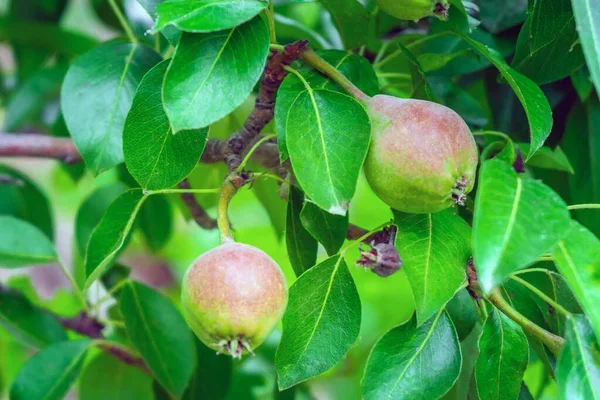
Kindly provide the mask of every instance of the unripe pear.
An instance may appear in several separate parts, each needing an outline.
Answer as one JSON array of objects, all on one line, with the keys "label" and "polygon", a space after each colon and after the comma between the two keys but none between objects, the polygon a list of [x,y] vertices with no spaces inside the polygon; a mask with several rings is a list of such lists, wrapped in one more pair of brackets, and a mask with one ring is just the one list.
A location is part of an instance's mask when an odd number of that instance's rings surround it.
[{"label": "unripe pear", "polygon": [[463,119],[454,111],[439,104],[423,100],[403,99],[385,95],[377,95],[367,101],[372,127],[372,140],[364,166],[366,178],[374,192],[389,206],[400,211],[412,213],[434,213],[457,203],[463,206],[467,195],[473,187],[478,159],[478,151],[472,134]]},{"label": "unripe pear", "polygon": [[239,359],[243,353],[250,353],[261,344],[273,330],[282,317],[288,301],[288,290],[284,276],[280,268],[271,257],[261,250],[245,244],[228,242],[199,256],[190,266],[184,278],[182,288],[182,297],[183,313],[189,325],[201,341],[209,347],[221,353],[228,354]]},{"label": "unripe pear", "polygon": [[375,0],[380,9],[393,16],[399,19],[416,21],[429,16],[435,16],[440,19],[446,20],[448,16],[449,0]]}]

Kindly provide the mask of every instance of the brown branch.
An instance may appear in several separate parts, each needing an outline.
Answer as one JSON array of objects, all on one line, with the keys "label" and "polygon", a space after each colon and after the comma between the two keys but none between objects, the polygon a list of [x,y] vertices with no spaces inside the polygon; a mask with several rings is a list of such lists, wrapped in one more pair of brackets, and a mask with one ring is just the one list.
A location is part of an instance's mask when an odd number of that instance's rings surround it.
[{"label": "brown branch", "polygon": [[[104,325],[89,315],[84,311],[74,317],[68,318],[57,315],[46,309],[40,308],[58,321],[63,327],[93,339],[100,340],[104,339],[102,332]],[[125,363],[139,368],[150,375],[153,375],[142,358],[136,356],[125,349],[107,344],[101,344],[100,347],[105,351],[113,355]],[[0,293],[9,293],[27,298],[18,291],[4,286],[0,281]]]},{"label": "brown branch", "polygon": [[69,164],[73,164],[81,161],[81,157],[71,138],[63,138],[34,134],[14,134],[0,133],[0,156],[22,157],[33,157],[52,158],[57,159]]},{"label": "brown branch", "polygon": [[[86,312],[82,312],[75,317],[69,318],[55,316],[60,323],[66,328],[93,339],[104,339],[102,332],[104,325],[92,317],[88,316]],[[153,375],[142,358],[136,356],[124,349],[106,344],[101,344],[100,346],[103,350],[119,359],[125,363],[139,368],[143,371],[150,375]]]},{"label": "brown branch", "polygon": [[234,171],[241,163],[241,156],[245,150],[251,145],[250,143],[259,135],[262,130],[273,118],[276,93],[288,72],[283,68],[299,58],[302,52],[306,47],[308,41],[302,40],[285,46],[283,51],[272,51],[268,59],[263,75],[259,92],[255,101],[255,106],[249,117],[246,120],[243,127],[229,138],[218,151],[223,154],[223,158],[229,167],[230,171]]},{"label": "brown branch", "polygon": [[[181,197],[184,202],[189,210],[193,218],[198,225],[206,229],[213,229],[217,227],[217,221],[211,218],[204,209],[198,202],[195,197],[193,193],[182,193]],[[190,189],[191,187],[188,179],[185,179],[178,184],[179,189]]]}]

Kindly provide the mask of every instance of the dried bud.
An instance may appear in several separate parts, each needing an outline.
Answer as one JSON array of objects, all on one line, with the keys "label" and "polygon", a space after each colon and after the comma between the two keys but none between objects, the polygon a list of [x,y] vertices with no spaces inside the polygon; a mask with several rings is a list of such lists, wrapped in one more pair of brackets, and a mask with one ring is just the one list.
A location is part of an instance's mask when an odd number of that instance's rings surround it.
[{"label": "dried bud", "polygon": [[369,249],[365,249],[363,242],[359,249],[362,257],[357,261],[356,265],[371,269],[373,272],[382,277],[387,277],[391,275],[401,268],[402,262],[398,252],[394,245],[397,229],[395,226],[390,226],[381,231],[369,236]]},{"label": "dried bud", "polygon": [[387,277],[391,275],[401,268],[402,263],[398,252],[394,245],[386,243],[381,243],[372,246],[368,251],[363,248],[360,248],[361,255],[362,257],[357,261],[357,265],[362,265],[365,269],[370,268],[373,272],[382,277]]}]

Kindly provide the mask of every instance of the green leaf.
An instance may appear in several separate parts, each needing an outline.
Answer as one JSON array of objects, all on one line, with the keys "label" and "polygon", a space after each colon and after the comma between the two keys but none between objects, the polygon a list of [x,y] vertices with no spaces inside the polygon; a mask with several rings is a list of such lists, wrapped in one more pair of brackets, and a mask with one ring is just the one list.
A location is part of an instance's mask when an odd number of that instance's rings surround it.
[{"label": "green leaf", "polygon": [[473,221],[473,258],[478,271],[480,284],[486,293],[503,282],[510,274],[533,263],[541,256],[551,251],[568,229],[570,222],[570,217],[564,201],[548,187],[536,180],[518,175],[510,165],[500,160],[493,159],[484,162],[480,172],[479,185],[475,202],[475,211]]},{"label": "green leaf", "polygon": [[371,15],[367,9],[357,0],[321,0],[320,2],[329,12],[343,42],[345,49],[352,49],[357,48],[363,44],[369,35],[369,31]]},{"label": "green leaf", "polygon": [[314,237],[306,230],[301,221],[300,216],[304,201],[304,196],[302,192],[294,186],[290,186],[289,199],[287,208],[286,229],[286,246],[291,265],[297,277],[315,265],[317,256],[318,244]]},{"label": "green leaf", "polygon": [[122,193],[127,190],[127,186],[120,182],[114,182],[100,187],[93,191],[80,205],[75,218],[75,237],[80,254],[85,255],[89,240],[95,227],[96,227],[102,218],[110,204]]},{"label": "green leaf", "polygon": [[[600,141],[596,139],[600,136],[600,103],[595,96],[590,96],[586,105],[576,105],[568,115],[564,134],[561,144],[573,167],[574,174],[568,177],[568,191],[571,203],[600,203]],[[584,210],[573,210],[572,216],[593,232],[596,236],[600,236],[600,218],[598,218],[598,210]]]},{"label": "green leaf", "polygon": [[483,26],[490,32],[495,34],[522,23],[526,18],[527,4],[527,0],[520,0],[508,2],[504,0],[487,0],[478,4],[480,12],[479,15]]},{"label": "green leaf", "polygon": [[66,63],[60,62],[52,66],[40,69],[27,78],[18,88],[10,98],[6,107],[6,118],[4,122],[4,127],[5,131],[12,132],[17,131],[23,127],[24,123],[29,122],[32,118],[38,119],[45,105],[49,102],[57,97],[60,90],[60,86],[68,68]]},{"label": "green leaf", "polygon": [[300,215],[300,219],[302,224],[313,237],[322,244],[330,256],[336,254],[340,249],[343,244],[347,234],[348,226],[348,216],[333,215],[321,209],[314,204],[306,201]]},{"label": "green leaf", "polygon": [[446,309],[456,329],[458,336],[461,341],[465,339],[473,330],[473,329],[479,320],[479,315],[473,300],[466,289],[458,291],[454,297],[446,304]]},{"label": "green leaf", "polygon": [[187,386],[194,369],[195,361],[195,351],[191,333],[183,318],[175,306],[164,297],[148,287],[136,282],[131,281],[123,287],[120,302],[120,309],[123,316],[128,335],[134,345],[146,362],[153,374],[163,387],[172,395],[178,398],[182,396]]},{"label": "green leaf", "polygon": [[553,252],[553,257],[559,270],[569,285],[591,322],[597,338],[600,338],[600,305],[600,240],[589,231],[578,223],[573,221],[569,232],[559,242]]},{"label": "green leaf", "polygon": [[[560,147],[558,145],[554,150],[549,147],[542,147],[528,160],[527,165],[541,168],[567,172],[571,174],[575,174],[573,168],[567,157]],[[528,153],[529,149],[529,144],[525,143],[518,143],[516,144],[522,153]]]},{"label": "green leaf", "polygon": [[19,185],[0,185],[0,215],[11,215],[22,220],[29,222],[39,228],[51,240],[54,236],[53,218],[49,202],[45,195],[32,180],[20,172],[8,166],[0,164],[0,175],[6,175],[18,181]]},{"label": "green leaf", "polygon": [[6,19],[0,19],[0,40],[11,42],[13,45],[30,46],[38,51],[64,54],[68,56],[76,56],[91,50],[97,46],[97,40],[88,36],[62,29],[55,23],[44,23],[40,21],[32,22],[26,22],[11,18]]},{"label": "green leaf", "polygon": [[259,16],[246,23],[230,30],[201,34],[184,33],[176,49],[163,83],[163,104],[174,133],[187,129],[195,129],[205,127],[229,114],[247,98],[262,74],[269,51],[269,31],[265,23]]},{"label": "green leaf", "polygon": [[[379,85],[377,76],[372,66],[364,57],[338,50],[323,50],[316,53],[342,73],[363,92],[371,97],[379,93]],[[306,90],[305,84],[294,74],[289,74],[279,88],[276,99],[275,114],[276,131],[282,160],[288,159],[288,152],[286,142],[286,126],[288,118],[289,109],[300,93]],[[297,71],[313,88],[334,90],[342,93],[346,93],[340,86],[324,75],[311,68],[306,67]]]},{"label": "green leaf", "polygon": [[101,400],[109,398],[112,400],[150,400],[154,399],[152,387],[152,379],[137,367],[128,365],[114,356],[103,352],[99,354],[89,363],[85,367],[81,375],[79,387],[79,400]]},{"label": "green leaf", "polygon": [[454,32],[469,44],[482,55],[490,60],[506,80],[512,88],[515,94],[523,106],[529,122],[531,142],[530,150],[526,157],[526,161],[541,147],[550,133],[553,126],[552,111],[548,102],[544,94],[538,86],[528,78],[509,67],[502,55],[492,48],[486,46],[459,32]]},{"label": "green leaf", "polygon": [[571,9],[570,0],[537,0],[533,12],[522,28],[518,38],[516,51],[512,63],[513,68],[530,78],[538,84],[543,84],[555,81],[567,76],[582,66],[585,62]]},{"label": "green leaf", "polygon": [[[282,199],[279,194],[279,182],[273,179],[267,178],[253,180],[252,189],[254,193],[262,205],[269,216],[272,225],[278,239],[282,238],[286,228],[286,222],[287,202]],[[314,265],[314,261],[311,265]]]},{"label": "green leaf", "polygon": [[58,256],[52,242],[36,227],[27,222],[15,218],[11,216],[0,216],[0,268],[17,268],[26,266],[46,264],[51,263],[57,260]]},{"label": "green leaf", "polygon": [[195,340],[196,354],[196,369],[188,386],[183,397],[184,400],[192,400],[204,398],[214,400],[224,400],[230,386],[232,375],[232,358],[218,354],[198,340]]},{"label": "green leaf", "polygon": [[20,371],[10,389],[10,398],[16,400],[37,400],[41,399],[52,400],[62,400],[79,374],[85,357],[91,344],[91,340],[78,340],[76,341],[66,341],[58,343],[46,348],[29,360]]},{"label": "green leaf", "polygon": [[176,135],[172,134],[170,124],[163,108],[161,89],[162,84],[169,62],[165,60],[154,67],[143,78],[137,90],[129,113],[126,120],[123,133],[123,150],[125,162],[128,170],[143,189],[157,190],[172,187],[189,175],[199,162],[207,140],[208,128],[182,131]]},{"label": "green leaf", "polygon": [[156,11],[158,16],[154,30],[158,31],[162,29],[167,25],[171,24],[184,31],[189,32],[210,32],[223,30],[233,28],[251,19],[268,6],[268,1],[262,0],[167,0],[158,5]]},{"label": "green leaf", "polygon": [[438,312],[448,301],[452,299],[466,278],[465,270],[468,259],[471,255],[470,228],[460,216],[454,214],[452,210],[448,209],[434,214],[407,214],[394,211],[394,219],[398,229],[396,237],[396,246],[402,259],[402,265],[411,286],[416,305],[417,326],[420,326]]},{"label": "green leaf", "polygon": [[35,306],[24,296],[19,292],[8,289],[0,289],[0,325],[4,327],[12,336],[29,345],[38,348],[42,348],[50,344],[66,340],[67,338],[65,331],[61,324],[52,316],[47,312]]},{"label": "green leaf", "polygon": [[596,400],[600,399],[600,348],[595,337],[594,332],[585,316],[581,315],[574,315],[568,319],[564,346],[558,358],[556,369],[556,379],[560,399],[585,399]]},{"label": "green leaf", "polygon": [[86,278],[85,287],[87,288],[107,270],[117,255],[122,249],[127,239],[139,210],[147,196],[144,195],[142,189],[130,189],[120,195],[111,203],[99,224],[95,228],[89,240],[87,250],[85,262]]},{"label": "green leaf", "polygon": [[123,162],[122,136],[125,120],[131,106],[135,91],[145,73],[160,61],[160,56],[152,50],[140,44],[112,42],[103,45],[85,54],[72,64],[64,80],[61,93],[61,105],[66,124],[77,147],[88,167],[95,175]]},{"label": "green leaf", "polygon": [[600,93],[600,25],[599,10],[597,1],[591,0],[572,0],[572,6],[577,26],[585,57],[597,92]]},{"label": "green leaf", "polygon": [[333,256],[305,272],[290,289],[288,306],[283,319],[283,334],[275,358],[279,389],[283,390],[315,376],[333,367],[346,353],[358,337],[361,319],[361,307],[357,289],[345,263],[341,257]]},{"label": "green leaf", "polygon": [[143,204],[139,212],[139,225],[150,251],[157,252],[166,245],[170,238],[173,230],[173,214],[170,202],[165,195],[152,195]]},{"label": "green leaf", "polygon": [[308,196],[316,205],[332,214],[345,215],[355,191],[358,177],[368,149],[370,137],[370,123],[369,118],[363,106],[350,96],[325,89],[315,89],[305,82],[305,90],[299,93],[288,111],[285,135],[292,167],[300,185]]},{"label": "green leaf", "polygon": [[479,349],[480,353],[476,363],[475,374],[479,396],[483,399],[515,399],[519,396],[520,386],[529,360],[529,348],[527,340],[522,328],[495,308],[492,308],[484,325],[482,334],[479,340]]},{"label": "green leaf", "polygon": [[418,328],[416,324],[416,317],[386,333],[374,346],[369,356],[362,381],[363,395],[365,400],[388,399],[410,399],[417,398],[438,399],[451,389],[458,378],[461,370],[462,356],[457,335],[450,319],[445,311],[440,312]]}]

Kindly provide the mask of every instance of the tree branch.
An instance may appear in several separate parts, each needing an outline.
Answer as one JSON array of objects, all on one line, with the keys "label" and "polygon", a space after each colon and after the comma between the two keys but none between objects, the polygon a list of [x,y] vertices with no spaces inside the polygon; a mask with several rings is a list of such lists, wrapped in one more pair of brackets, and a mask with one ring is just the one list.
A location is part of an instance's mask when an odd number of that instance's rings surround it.
[{"label": "tree branch", "polygon": [[283,68],[299,58],[309,41],[301,40],[285,46],[283,51],[273,51],[268,59],[262,79],[260,89],[257,97],[255,101],[255,106],[252,112],[245,122],[243,127],[236,133],[232,135],[218,150],[221,153],[231,172],[235,171],[241,162],[241,156],[245,150],[250,146],[253,140],[259,135],[261,131],[273,118],[276,93],[288,72]]},{"label": "tree branch", "polygon": [[[88,316],[86,312],[82,312],[75,317],[71,318],[66,318],[54,315],[61,324],[66,328],[93,339],[104,339],[102,332],[104,325],[92,317]],[[119,347],[104,344],[100,345],[103,350],[119,359],[125,363],[139,368],[146,373],[152,376],[151,372],[146,365],[144,360]]]},{"label": "tree branch", "polygon": [[[93,339],[104,339],[103,333],[104,325],[83,311],[75,317],[68,318],[55,314],[45,308],[40,308],[58,321],[63,327]],[[142,358],[138,357],[124,349],[106,344],[103,344],[99,346],[105,351],[113,355],[125,363],[139,368],[151,376],[152,374]],[[6,287],[0,281],[0,292],[9,293],[25,297],[19,291]]]},{"label": "tree branch", "polygon": [[33,157],[52,158],[57,159],[69,164],[73,164],[81,161],[82,159],[73,142],[70,138],[63,138],[34,134],[14,134],[0,133],[0,156],[19,157]]},{"label": "tree branch", "polygon": [[[209,216],[202,206],[198,202],[195,197],[193,193],[182,193],[181,197],[184,202],[189,210],[193,218],[199,226],[205,229],[213,229],[217,227],[217,222]],[[190,189],[191,187],[187,178],[178,184],[178,187],[182,189]]]}]

